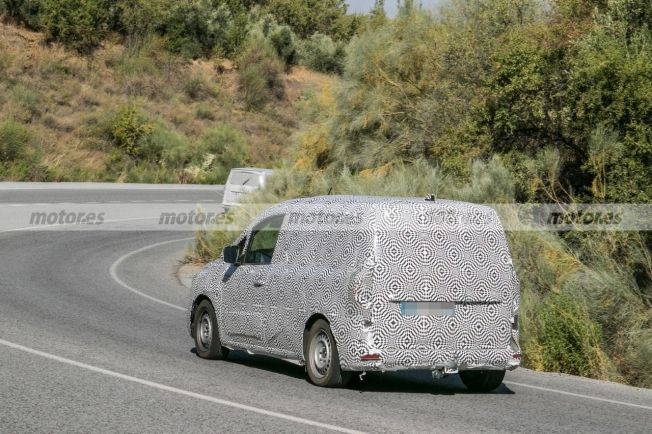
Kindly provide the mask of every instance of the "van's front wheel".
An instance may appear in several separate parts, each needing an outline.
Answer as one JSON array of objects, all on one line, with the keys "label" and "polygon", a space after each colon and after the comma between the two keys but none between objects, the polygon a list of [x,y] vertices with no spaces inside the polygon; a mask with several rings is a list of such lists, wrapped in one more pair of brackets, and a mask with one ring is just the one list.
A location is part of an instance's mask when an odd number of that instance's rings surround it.
[{"label": "van's front wheel", "polygon": [[488,392],[495,389],[501,385],[505,375],[505,370],[470,370],[468,371],[460,371],[459,374],[462,381],[469,390],[476,392]]},{"label": "van's front wheel", "polygon": [[307,371],[310,381],[317,386],[326,387],[341,387],[346,385],[351,377],[351,372],[342,372],[339,362],[339,356],[337,350],[336,344],[328,323],[323,320],[317,320],[310,329],[307,335],[307,341],[305,358]]}]

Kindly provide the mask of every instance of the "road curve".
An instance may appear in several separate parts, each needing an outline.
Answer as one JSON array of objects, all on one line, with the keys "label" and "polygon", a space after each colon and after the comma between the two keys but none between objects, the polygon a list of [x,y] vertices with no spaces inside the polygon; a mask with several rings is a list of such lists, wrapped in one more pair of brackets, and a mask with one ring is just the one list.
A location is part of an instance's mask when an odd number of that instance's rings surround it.
[{"label": "road curve", "polygon": [[[182,310],[173,306],[186,306],[187,292],[173,274],[191,234],[180,232],[26,232],[0,233],[0,432],[124,432],[309,431],[374,432],[379,431],[544,432],[648,432],[652,422],[652,391],[564,375],[536,373],[523,368],[507,374],[505,385],[492,394],[469,394],[455,375],[435,383],[427,373],[369,374],[361,384],[347,389],[319,389],[306,382],[302,368],[279,361],[236,353],[226,361],[206,361],[196,357]],[[75,201],[188,200],[201,202],[222,194],[202,188],[172,189],[147,187],[119,188],[82,186],[59,189],[36,185],[22,191],[0,187],[0,204],[21,201],[40,203]]]}]

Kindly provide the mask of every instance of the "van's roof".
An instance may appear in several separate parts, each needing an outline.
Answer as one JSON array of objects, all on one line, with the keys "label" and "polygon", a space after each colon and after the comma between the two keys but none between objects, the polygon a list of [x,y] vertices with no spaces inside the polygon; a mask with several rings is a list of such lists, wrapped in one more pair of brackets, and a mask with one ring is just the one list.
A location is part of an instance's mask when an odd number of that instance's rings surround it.
[{"label": "van's roof", "polygon": [[[502,230],[500,218],[494,209],[488,206],[442,199],[428,201],[423,198],[389,197],[377,196],[346,196],[330,195],[295,199],[276,204],[264,211],[251,223],[252,228],[269,217],[278,214],[302,215],[308,217],[292,223],[307,227],[321,227],[324,222],[328,223],[333,216],[344,214],[351,216],[352,221],[341,215],[345,225],[356,225],[380,227],[385,225],[394,226],[398,223],[415,227],[428,226],[435,219],[447,227],[459,227],[467,224],[476,229],[485,230]],[[436,217],[431,213],[435,210],[445,213]],[[341,225],[340,220],[335,216],[334,225]],[[323,213],[324,221],[319,218]]]},{"label": "van's roof", "polygon": [[443,205],[448,207],[489,208],[485,206],[466,202],[443,199],[437,199],[433,201],[428,201],[424,198],[408,197],[374,196],[335,195],[328,195],[326,196],[319,196],[295,199],[284,202],[278,205],[299,205],[303,204],[308,205],[338,205],[349,204],[353,205],[358,204],[362,205],[365,204],[371,205],[392,203],[399,204],[429,204],[434,206],[439,205]]},{"label": "van's roof", "polygon": [[306,210],[315,211],[313,207],[326,208],[332,211],[336,209],[340,211],[353,210],[373,213],[380,209],[394,208],[403,210],[425,205],[431,208],[439,208],[453,210],[464,213],[469,213],[479,212],[494,215],[495,210],[487,206],[458,201],[439,199],[428,201],[424,198],[374,196],[328,195],[294,199],[277,204],[266,210],[259,218],[263,218],[268,215],[280,212],[292,212]]}]

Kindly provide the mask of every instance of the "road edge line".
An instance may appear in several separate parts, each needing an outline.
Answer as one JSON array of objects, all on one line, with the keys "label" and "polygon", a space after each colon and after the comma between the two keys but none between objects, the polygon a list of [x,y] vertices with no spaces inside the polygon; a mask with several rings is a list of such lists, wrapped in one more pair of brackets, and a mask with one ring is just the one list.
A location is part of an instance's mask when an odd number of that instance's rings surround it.
[{"label": "road edge line", "polygon": [[652,407],[638,404],[598,397],[554,389],[541,386],[530,385],[511,381],[504,381],[503,383],[507,385],[512,385],[550,392],[571,396],[604,402],[616,404],[649,410],[652,410]]}]

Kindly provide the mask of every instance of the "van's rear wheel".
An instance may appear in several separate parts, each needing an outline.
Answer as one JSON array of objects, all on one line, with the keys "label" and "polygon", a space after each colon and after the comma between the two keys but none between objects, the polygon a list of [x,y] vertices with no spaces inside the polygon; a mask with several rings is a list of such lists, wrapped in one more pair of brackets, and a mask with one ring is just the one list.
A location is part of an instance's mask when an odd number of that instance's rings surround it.
[{"label": "van's rear wheel", "polygon": [[221,345],[215,312],[211,303],[207,300],[203,300],[195,309],[193,317],[193,334],[195,342],[196,350],[198,356],[207,359],[224,359],[227,357],[229,350]]},{"label": "van's rear wheel", "polygon": [[325,320],[317,320],[313,325],[307,335],[307,341],[305,358],[307,371],[310,381],[317,386],[326,387],[341,387],[346,385],[351,377],[351,373],[342,371],[340,365],[336,344],[329,325]]},{"label": "van's rear wheel", "polygon": [[488,392],[495,389],[501,385],[505,375],[505,370],[470,370],[468,371],[460,371],[459,374],[462,381],[469,390],[477,392]]}]

